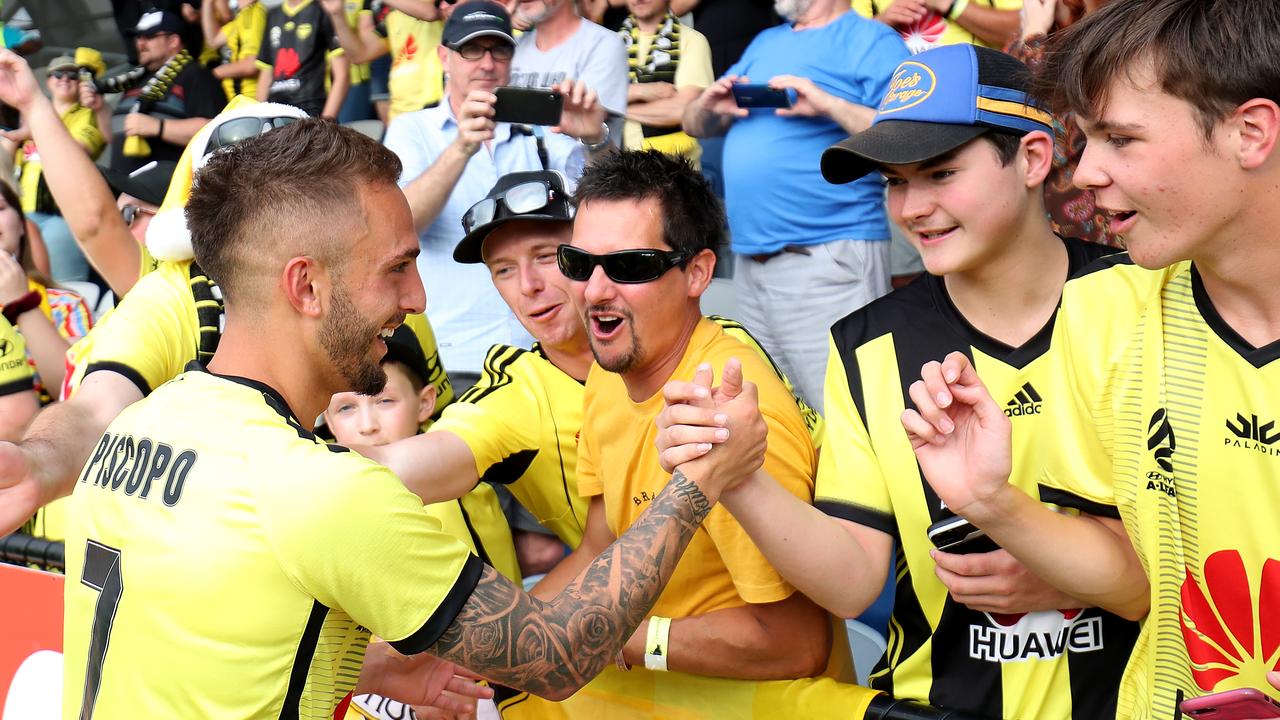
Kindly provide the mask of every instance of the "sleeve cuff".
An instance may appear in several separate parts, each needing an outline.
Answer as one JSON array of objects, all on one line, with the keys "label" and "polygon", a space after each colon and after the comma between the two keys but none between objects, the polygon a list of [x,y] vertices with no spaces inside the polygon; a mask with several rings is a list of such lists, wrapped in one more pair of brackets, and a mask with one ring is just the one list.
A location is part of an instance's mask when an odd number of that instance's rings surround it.
[{"label": "sleeve cuff", "polygon": [[134,384],[140,391],[144,397],[148,396],[152,390],[150,385],[140,372],[130,366],[117,362],[96,362],[89,365],[86,369],[83,377],[86,378],[91,374],[97,371],[110,371],[122,375]]},{"label": "sleeve cuff", "polygon": [[830,516],[878,530],[896,538],[898,534],[897,524],[893,515],[880,511],[840,501],[829,499],[817,499],[814,504],[818,509]]},{"label": "sleeve cuff", "polygon": [[1087,514],[1115,519],[1120,519],[1120,514],[1116,506],[1089,500],[1078,495],[1055,488],[1039,485],[1039,495],[1042,502],[1075,509]]},{"label": "sleeve cuff", "polygon": [[484,563],[472,553],[467,559],[456,581],[444,599],[420,629],[403,639],[389,643],[398,652],[406,656],[423,652],[436,643],[444,632],[455,620],[457,616],[474,591],[485,568]]},{"label": "sleeve cuff", "polygon": [[34,389],[34,381],[32,376],[29,375],[20,379],[0,384],[0,396],[5,396]]}]

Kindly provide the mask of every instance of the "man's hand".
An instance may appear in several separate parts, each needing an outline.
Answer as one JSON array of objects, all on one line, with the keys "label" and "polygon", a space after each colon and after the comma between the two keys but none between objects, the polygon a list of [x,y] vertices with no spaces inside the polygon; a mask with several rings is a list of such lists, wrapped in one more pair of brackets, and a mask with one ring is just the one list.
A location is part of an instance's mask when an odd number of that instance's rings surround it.
[{"label": "man's hand", "polygon": [[475,154],[483,144],[494,139],[496,124],[493,119],[496,97],[493,93],[480,90],[472,90],[466,97],[461,106],[458,119],[458,134],[454,142],[465,155],[469,157]]},{"label": "man's hand", "polygon": [[674,97],[677,93],[677,89],[674,84],[663,81],[642,83],[632,83],[629,87],[628,102],[642,103],[656,101]]},{"label": "man's hand", "polygon": [[7,304],[25,295],[29,290],[28,280],[25,272],[17,260],[7,252],[0,251],[0,305]]},{"label": "man's hand", "polygon": [[96,112],[102,108],[103,102],[103,95],[97,92],[90,83],[82,81],[79,90],[79,103],[80,105]]},{"label": "man's hand", "polygon": [[161,132],[161,122],[158,118],[139,112],[132,112],[125,115],[123,124],[123,128],[126,135],[148,138],[158,137]]},{"label": "man's hand", "polygon": [[894,2],[874,18],[879,21],[896,28],[908,26],[920,21],[927,15],[930,9],[925,0],[894,0]]},{"label": "man's hand", "polygon": [[668,470],[679,469],[702,486],[710,479],[716,494],[735,485],[762,466],[767,445],[767,426],[760,414],[755,384],[744,381],[740,361],[732,359],[726,362],[719,387],[711,388],[713,373],[710,365],[700,365],[691,383],[672,382],[663,388],[667,405],[657,420],[659,431],[656,439],[661,465]]},{"label": "man's hand", "polygon": [[34,515],[36,511],[50,500],[33,473],[27,456],[19,446],[13,443],[0,441],[0,537],[16,530]]},{"label": "man's hand", "polygon": [[1048,610],[1072,609],[1085,606],[1081,602],[1059,591],[1032,573],[1021,563],[1005,550],[1001,549],[992,552],[960,555],[934,550],[930,552],[936,564],[935,573],[956,601],[976,611],[1008,614]]},{"label": "man's hand", "polygon": [[369,645],[358,683],[357,694],[376,693],[410,705],[434,707],[446,712],[459,713],[474,713],[476,698],[492,698],[493,690],[459,674],[463,671],[452,663],[425,653],[405,657],[393,649],[388,643],[379,641]]},{"label": "man's hand", "polygon": [[1021,18],[1021,35],[1024,39],[1037,35],[1047,35],[1055,20],[1055,13],[1058,4],[1056,0],[1024,0]]},{"label": "man's hand", "polygon": [[340,17],[345,23],[345,9],[343,0],[320,0],[320,3],[325,12],[331,16]]},{"label": "man's hand", "polygon": [[746,76],[740,76],[726,75],[705,89],[699,96],[695,102],[699,110],[718,115],[731,116],[737,118],[747,117],[750,112],[746,109],[738,106],[732,92],[732,88],[734,84],[750,82]]},{"label": "man's hand", "polygon": [[593,145],[603,141],[607,133],[604,125],[606,114],[605,108],[599,104],[597,93],[589,88],[581,81],[570,80],[566,79],[552,88],[562,94],[564,100],[560,124],[552,128],[553,132],[558,132],[579,140],[589,145]]},{"label": "man's hand", "polygon": [[1011,424],[982,383],[968,358],[960,352],[953,352],[941,363],[931,362],[922,367],[921,378],[910,386],[909,395],[916,408],[903,412],[902,422],[926,478],[941,500],[956,513],[981,524],[972,514],[976,510],[979,515],[993,496],[1011,487],[1008,483],[1011,466]]},{"label": "man's hand", "polygon": [[769,86],[776,89],[793,89],[797,95],[796,100],[790,108],[778,108],[775,113],[780,116],[821,117],[830,117],[833,110],[833,105],[838,99],[834,96],[820,89],[810,79],[789,75],[781,75],[770,80]]},{"label": "man's hand", "polygon": [[25,59],[10,50],[0,50],[0,101],[10,105],[26,116],[32,102],[45,98],[31,69]]},{"label": "man's hand", "polygon": [[15,129],[0,132],[0,136],[17,146],[32,138],[29,126],[23,125]]}]

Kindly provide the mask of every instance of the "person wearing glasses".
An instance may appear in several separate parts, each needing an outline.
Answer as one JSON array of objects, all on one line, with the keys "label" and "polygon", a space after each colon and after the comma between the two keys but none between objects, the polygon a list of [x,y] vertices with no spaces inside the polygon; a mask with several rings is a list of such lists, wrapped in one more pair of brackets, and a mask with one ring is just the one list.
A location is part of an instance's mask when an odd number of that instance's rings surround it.
[{"label": "person wearing glasses", "polygon": [[138,85],[127,90],[113,112],[110,168],[128,173],[154,160],[176,161],[191,138],[226,105],[226,97],[212,74],[193,58],[181,35],[186,29],[186,23],[174,13],[159,10],[145,13],[132,30],[140,64],[147,72]]},{"label": "person wearing glasses", "polygon": [[[810,502],[817,452],[802,410],[766,355],[721,325],[702,316],[698,299],[709,285],[715,263],[714,246],[724,238],[722,207],[705,179],[686,161],[654,151],[625,151],[602,158],[588,168],[578,185],[577,212],[570,241],[557,248],[557,262],[595,362],[586,377],[577,454],[576,490],[590,501],[584,536],[577,550],[548,575],[534,592],[555,594],[582,570],[586,561],[628,530],[651,503],[666,480],[657,465],[654,421],[663,404],[661,389],[668,379],[712,372],[727,386],[743,378],[756,386],[769,441],[764,466],[781,473],[790,492]],[[831,618],[779,577],[730,515],[713,510],[647,620],[632,635],[612,668],[572,698],[572,710],[609,718],[621,706],[662,717],[859,717],[871,692],[835,680],[853,678],[844,633],[833,638]]]},{"label": "person wearing glasses", "polygon": [[400,183],[410,203],[422,248],[417,264],[429,296],[428,313],[438,334],[443,362],[455,376],[455,386],[462,390],[480,376],[487,349],[496,343],[525,347],[533,340],[505,306],[482,268],[461,266],[452,259],[453,249],[461,238],[461,220],[464,212],[483,197],[498,177],[512,172],[542,169],[561,171],[571,183],[580,175],[590,153],[608,148],[603,111],[593,92],[581,83],[566,81],[556,88],[565,97],[560,124],[554,128],[531,128],[494,120],[495,88],[508,84],[515,45],[510,17],[502,5],[484,0],[461,3],[446,22],[437,52],[446,73],[445,101],[433,108],[400,115],[389,127],[385,142],[405,164]]},{"label": "person wearing glasses", "polygon": [[[16,145],[15,169],[22,200],[22,209],[37,226],[50,254],[51,275],[54,282],[88,280],[89,268],[43,178],[43,164],[41,155],[28,127],[24,126],[1,133],[0,147],[9,152]],[[107,139],[100,128],[95,110],[80,104],[81,92],[80,69],[73,56],[63,56],[54,59],[49,66],[46,83],[55,111],[72,136],[91,159],[96,159],[106,147]]]}]

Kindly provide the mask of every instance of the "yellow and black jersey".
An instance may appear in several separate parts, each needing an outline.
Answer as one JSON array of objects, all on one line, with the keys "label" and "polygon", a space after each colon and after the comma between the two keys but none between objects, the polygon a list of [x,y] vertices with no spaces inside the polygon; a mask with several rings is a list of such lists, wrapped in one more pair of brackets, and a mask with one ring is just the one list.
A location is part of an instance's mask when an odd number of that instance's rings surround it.
[{"label": "yellow and black jersey", "polygon": [[1118,707],[1119,717],[1162,720],[1175,717],[1176,699],[1242,687],[1259,688],[1280,699],[1264,675],[1277,667],[1280,646],[1280,530],[1275,511],[1280,504],[1280,340],[1258,349],[1249,345],[1218,315],[1192,264],[1186,262],[1152,272],[1119,257],[1067,283],[1053,350],[1056,387],[1068,388],[1060,424],[1041,438],[1046,445],[1042,500],[1121,517],[1151,584],[1151,609],[1122,682]]},{"label": "yellow and black jersey", "polygon": [[[765,359],[791,395],[797,405],[815,448],[821,449],[825,431],[823,417],[805,402],[796,389],[792,382],[748,329],[737,321],[720,316],[712,315],[707,318],[721,327],[725,333],[749,346]],[[723,368],[713,368],[717,378]]]},{"label": "yellow and black jersey", "polygon": [[[910,285],[881,298],[833,325],[826,381],[826,415],[830,436],[819,463],[815,505],[830,515],[882,531],[896,540],[896,592],[886,656],[872,674],[872,686],[898,696],[995,718],[1092,719],[1113,716],[1119,679],[1137,631],[1136,625],[1095,609],[1004,615],[977,612],[955,602],[935,574],[927,531],[929,524],[952,516],[922,477],[899,416],[911,404],[907,391],[923,364],[957,350],[968,354],[991,392],[1013,422],[1014,482],[1034,493],[1037,448],[1071,402],[1062,391],[1050,392],[1046,382],[1052,321],[1021,347],[1010,347],[975,330],[953,306],[941,277],[925,275]],[[1109,249],[1071,240],[1067,241],[1071,272],[1077,271]]]},{"label": "yellow and black jersey", "polygon": [[[163,383],[180,374],[190,361],[209,362],[217,348],[222,333],[223,309],[221,291],[193,261],[160,262],[154,271],[146,273],[112,311],[102,319],[76,348],[76,365],[69,395],[87,375],[100,370],[112,370],[130,379],[144,396]],[[433,331],[424,315],[409,315],[404,322],[411,325],[420,342],[430,370],[427,381],[437,388],[437,413],[453,400],[454,394],[440,360]]]},{"label": "yellow and black jersey", "polygon": [[296,5],[286,2],[268,11],[257,60],[257,67],[270,69],[272,74],[268,100],[300,107],[314,117],[319,117],[326,101],[328,89],[327,62],[330,57],[343,53],[330,17],[320,5],[312,0],[302,0]]},{"label": "yellow and black jersey", "polygon": [[72,496],[66,552],[64,717],[145,717],[330,718],[355,685],[370,632],[387,639],[403,653],[427,650],[453,621],[478,581],[484,564],[441,528],[390,471],[341,447],[323,443],[305,430],[276,390],[249,379],[214,376],[193,363],[192,369],[124,411],[108,428],[80,476]]},{"label": "yellow and black jersey", "polygon": [[4,317],[0,315],[0,396],[13,394],[34,389],[34,370],[27,361],[25,341],[16,328]]},{"label": "yellow and black jersey", "polygon": [[[232,21],[222,26],[221,31],[227,41],[222,50],[222,61],[226,63],[238,62],[248,58],[257,58],[266,29],[267,9],[261,2],[256,2],[251,5],[238,9]],[[244,95],[251,98],[255,97],[258,79],[256,74],[248,77],[238,78],[225,78],[220,81],[229,102],[237,95]]]},{"label": "yellow and black jersey", "polygon": [[580,544],[585,525],[586,501],[578,496],[575,475],[578,435],[582,423],[583,385],[551,363],[538,344],[529,350],[498,344],[489,350],[480,380],[445,411],[428,432],[446,431],[457,435],[468,445],[475,459],[477,473],[482,481],[506,485],[516,499],[541,523],[573,549]]}]

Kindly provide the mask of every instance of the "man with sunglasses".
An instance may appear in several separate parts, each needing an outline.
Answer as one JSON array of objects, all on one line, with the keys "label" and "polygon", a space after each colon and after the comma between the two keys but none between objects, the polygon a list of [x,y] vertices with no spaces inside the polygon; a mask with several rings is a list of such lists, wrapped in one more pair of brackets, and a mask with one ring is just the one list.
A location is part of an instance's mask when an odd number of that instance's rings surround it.
[{"label": "man with sunglasses", "polygon": [[[664,481],[660,470],[649,470],[657,460],[654,421],[663,404],[661,389],[669,379],[712,373],[728,386],[738,374],[756,385],[769,443],[764,465],[781,473],[790,492],[811,502],[816,452],[802,412],[769,358],[701,314],[699,298],[709,285],[715,264],[714,247],[725,238],[722,207],[706,180],[685,161],[655,151],[623,152],[606,157],[589,167],[580,182],[571,243],[560,245],[557,259],[595,360],[586,380],[576,476],[578,493],[590,499],[586,531],[579,549],[550,573],[536,592],[556,592],[582,569],[585,561],[626,531],[649,505]],[[829,616],[779,577],[730,514],[713,511],[677,568],[670,586],[621,652],[617,665],[572,698],[574,708],[608,717],[610,708],[637,707],[658,716],[705,717],[860,717],[869,691],[832,680],[852,678],[844,632],[834,637]]]},{"label": "man with sunglasses", "polygon": [[411,206],[422,249],[417,264],[429,296],[428,313],[438,334],[443,363],[459,377],[458,386],[473,383],[481,371],[487,349],[495,343],[526,347],[532,340],[501,301],[482,268],[461,266],[452,259],[453,250],[460,239],[460,222],[464,212],[483,197],[499,176],[514,172],[540,169],[560,171],[572,182],[581,173],[590,151],[600,151],[607,146],[603,111],[592,92],[584,84],[567,81],[556,88],[565,96],[560,124],[550,132],[494,121],[495,88],[508,84],[515,45],[509,14],[499,3],[475,0],[458,5],[445,25],[438,54],[448,78],[444,101],[436,107],[402,115],[391,123],[385,141],[405,165],[400,182]]},{"label": "man with sunglasses", "polygon": [[181,35],[186,29],[186,23],[174,13],[157,10],[143,15],[132,32],[140,63],[148,72],[139,85],[125,92],[112,115],[111,169],[129,173],[153,160],[177,160],[187,143],[226,103],[225,94],[211,74],[193,58]]}]

